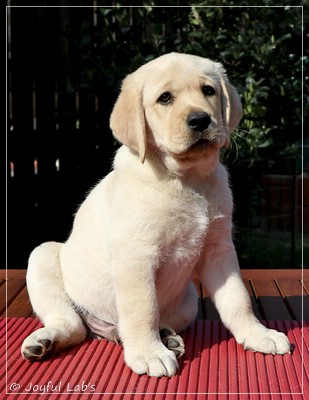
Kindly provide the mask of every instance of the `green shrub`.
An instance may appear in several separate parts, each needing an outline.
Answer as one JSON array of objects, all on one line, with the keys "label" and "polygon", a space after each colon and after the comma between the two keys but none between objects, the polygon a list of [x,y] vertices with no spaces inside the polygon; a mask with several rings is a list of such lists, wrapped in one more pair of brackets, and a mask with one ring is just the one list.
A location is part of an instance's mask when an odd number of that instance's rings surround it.
[{"label": "green shrub", "polygon": [[[232,82],[239,90],[244,108],[244,116],[238,129],[234,135],[234,147],[225,155],[230,161],[236,158],[254,160],[261,158],[295,153],[302,137],[302,68],[308,66],[308,53],[302,54],[302,8],[289,6],[271,7],[266,0],[263,7],[230,7],[234,2],[222,0],[219,7],[213,7],[218,3],[205,7],[206,2],[195,2],[193,7],[167,7],[168,3],[163,7],[154,7],[154,1],[147,1],[145,7],[98,8],[98,24],[93,37],[90,28],[86,26],[81,32],[81,40],[78,46],[84,67],[82,85],[98,92],[108,85],[111,91],[119,88],[118,84],[125,75],[144,63],[166,52],[177,51],[201,55],[223,63]],[[304,79],[304,93],[308,92],[308,79]],[[306,107],[303,114],[306,121],[308,111]]]}]

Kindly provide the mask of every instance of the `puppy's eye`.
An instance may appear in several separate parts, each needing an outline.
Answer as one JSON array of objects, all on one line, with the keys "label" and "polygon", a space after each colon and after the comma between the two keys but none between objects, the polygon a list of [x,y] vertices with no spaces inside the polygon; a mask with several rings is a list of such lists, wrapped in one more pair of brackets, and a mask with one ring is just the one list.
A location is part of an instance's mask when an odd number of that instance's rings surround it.
[{"label": "puppy's eye", "polygon": [[166,105],[171,103],[172,101],[172,97],[171,93],[167,92],[165,92],[158,98],[158,102],[163,105]]},{"label": "puppy's eye", "polygon": [[215,94],[215,90],[212,86],[208,85],[206,85],[202,87],[202,91],[205,96],[213,96]]}]

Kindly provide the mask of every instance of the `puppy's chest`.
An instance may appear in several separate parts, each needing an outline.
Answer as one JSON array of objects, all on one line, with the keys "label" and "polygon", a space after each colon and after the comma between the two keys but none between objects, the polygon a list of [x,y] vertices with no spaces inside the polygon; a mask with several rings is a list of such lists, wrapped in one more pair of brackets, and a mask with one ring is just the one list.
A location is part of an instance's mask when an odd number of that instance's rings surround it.
[{"label": "puppy's chest", "polygon": [[210,223],[209,212],[209,205],[206,199],[199,196],[189,196],[183,202],[171,201],[165,220],[165,228],[160,241],[160,256],[161,262],[177,264],[182,263],[190,263],[198,258],[204,247],[204,239]]}]

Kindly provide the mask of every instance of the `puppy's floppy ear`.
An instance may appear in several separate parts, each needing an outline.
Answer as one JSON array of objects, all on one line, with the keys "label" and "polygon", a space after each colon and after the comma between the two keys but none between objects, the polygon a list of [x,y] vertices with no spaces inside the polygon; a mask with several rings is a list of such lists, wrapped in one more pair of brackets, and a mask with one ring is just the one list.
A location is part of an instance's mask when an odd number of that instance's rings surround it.
[{"label": "puppy's floppy ear", "polygon": [[144,111],[143,106],[142,91],[141,84],[135,78],[134,73],[126,77],[123,82],[120,94],[114,106],[110,119],[110,127],[116,139],[138,153],[141,161],[143,163],[145,159],[146,147],[146,131]]},{"label": "puppy's floppy ear", "polygon": [[239,123],[242,117],[243,113],[239,95],[235,87],[229,83],[229,82],[225,74],[226,73],[222,73],[220,82],[221,84],[221,102],[223,121],[224,125],[228,128],[230,134],[232,133]]}]

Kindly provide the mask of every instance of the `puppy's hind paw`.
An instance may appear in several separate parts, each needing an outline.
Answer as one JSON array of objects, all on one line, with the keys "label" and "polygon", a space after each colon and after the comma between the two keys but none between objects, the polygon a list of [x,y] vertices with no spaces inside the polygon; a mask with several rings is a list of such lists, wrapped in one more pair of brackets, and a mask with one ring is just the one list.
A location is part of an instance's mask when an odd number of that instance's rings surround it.
[{"label": "puppy's hind paw", "polygon": [[52,343],[50,340],[46,339],[44,340],[39,340],[31,345],[27,345],[23,346],[22,350],[22,354],[23,358],[28,360],[31,361],[37,361],[46,357],[52,352]]},{"label": "puppy's hind paw", "polygon": [[185,351],[185,348],[183,340],[180,336],[175,333],[172,329],[168,328],[164,328],[160,330],[160,335],[162,343],[171,351],[173,351],[176,356],[176,357],[180,357],[184,355]]},{"label": "puppy's hind paw", "polygon": [[54,339],[54,334],[45,328],[41,328],[33,333],[25,339],[22,345],[21,352],[24,359],[31,361],[38,361],[50,355],[53,351]]}]

